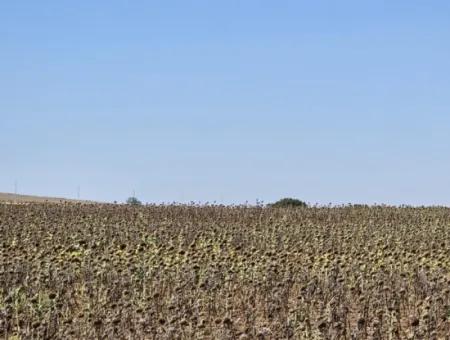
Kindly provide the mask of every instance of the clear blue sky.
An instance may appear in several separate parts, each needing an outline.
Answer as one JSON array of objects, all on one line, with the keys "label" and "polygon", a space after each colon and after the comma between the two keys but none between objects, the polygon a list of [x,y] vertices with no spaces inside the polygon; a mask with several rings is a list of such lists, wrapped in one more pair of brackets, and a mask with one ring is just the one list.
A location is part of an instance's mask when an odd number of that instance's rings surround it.
[{"label": "clear blue sky", "polygon": [[110,201],[124,201],[135,188],[137,197],[147,202],[182,201],[255,202],[256,198],[268,202],[284,196],[293,196],[315,203],[450,204],[450,1],[258,1],[254,0],[238,1],[116,1],[20,1],[4,0],[0,5],[0,191],[12,192],[17,179],[19,193],[74,197],[81,185],[81,198]]}]

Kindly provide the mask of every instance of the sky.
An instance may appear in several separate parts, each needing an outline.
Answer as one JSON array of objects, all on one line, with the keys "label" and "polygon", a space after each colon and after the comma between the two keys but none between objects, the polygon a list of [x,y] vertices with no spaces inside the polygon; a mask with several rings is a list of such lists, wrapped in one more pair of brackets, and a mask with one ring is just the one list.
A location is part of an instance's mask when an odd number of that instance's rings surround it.
[{"label": "sky", "polygon": [[79,190],[80,198],[104,201],[123,201],[134,193],[143,202],[215,202],[219,203],[270,202],[283,197],[295,197],[313,204],[375,203],[421,205],[450,205],[450,2],[406,0],[390,1],[288,1],[241,0],[87,1],[20,1],[0,1],[0,192],[14,192],[16,181],[17,193],[76,198]]}]

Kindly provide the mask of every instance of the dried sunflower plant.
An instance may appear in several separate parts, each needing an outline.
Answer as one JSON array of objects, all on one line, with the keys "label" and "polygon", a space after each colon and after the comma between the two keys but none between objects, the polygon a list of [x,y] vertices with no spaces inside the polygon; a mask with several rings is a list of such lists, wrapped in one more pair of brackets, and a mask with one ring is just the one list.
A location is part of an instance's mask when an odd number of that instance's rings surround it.
[{"label": "dried sunflower plant", "polygon": [[64,203],[36,203],[19,205],[0,204],[0,337],[6,339],[448,339],[450,331],[450,210],[446,208],[409,208],[352,206],[331,208],[309,207],[194,206],[190,205],[153,206]]}]

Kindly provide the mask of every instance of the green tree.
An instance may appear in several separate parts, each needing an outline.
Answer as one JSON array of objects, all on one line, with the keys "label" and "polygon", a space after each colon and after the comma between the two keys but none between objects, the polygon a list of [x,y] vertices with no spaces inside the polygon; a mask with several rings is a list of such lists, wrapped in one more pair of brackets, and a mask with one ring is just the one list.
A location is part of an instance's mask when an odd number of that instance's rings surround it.
[{"label": "green tree", "polygon": [[131,205],[138,206],[142,205],[142,202],[138,199],[135,197],[129,197],[126,201],[127,204]]},{"label": "green tree", "polygon": [[283,208],[302,207],[307,207],[307,205],[305,202],[298,199],[292,198],[283,198],[269,205],[270,207],[279,208]]}]

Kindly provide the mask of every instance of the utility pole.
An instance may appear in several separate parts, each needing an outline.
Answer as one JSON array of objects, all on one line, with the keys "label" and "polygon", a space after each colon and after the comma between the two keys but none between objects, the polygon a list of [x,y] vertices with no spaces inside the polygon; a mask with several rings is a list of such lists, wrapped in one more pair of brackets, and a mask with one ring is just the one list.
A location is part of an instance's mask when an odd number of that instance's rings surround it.
[{"label": "utility pole", "polygon": [[18,186],[17,180],[15,180],[14,183],[14,193],[17,194],[17,190]]}]

